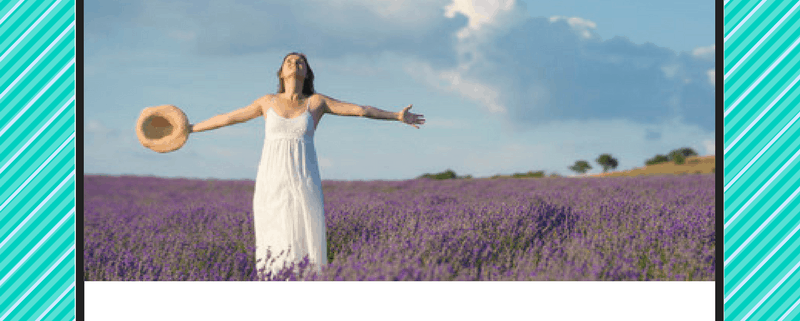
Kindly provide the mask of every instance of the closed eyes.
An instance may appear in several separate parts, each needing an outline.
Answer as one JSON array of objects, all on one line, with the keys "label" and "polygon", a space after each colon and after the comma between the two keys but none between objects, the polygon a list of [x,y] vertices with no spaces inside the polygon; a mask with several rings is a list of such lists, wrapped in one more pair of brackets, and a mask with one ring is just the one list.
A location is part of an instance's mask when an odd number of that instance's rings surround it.
[{"label": "closed eyes", "polygon": [[288,60],[287,59],[286,64],[293,64],[298,63],[302,65],[303,63],[303,62],[296,59],[294,60]]}]

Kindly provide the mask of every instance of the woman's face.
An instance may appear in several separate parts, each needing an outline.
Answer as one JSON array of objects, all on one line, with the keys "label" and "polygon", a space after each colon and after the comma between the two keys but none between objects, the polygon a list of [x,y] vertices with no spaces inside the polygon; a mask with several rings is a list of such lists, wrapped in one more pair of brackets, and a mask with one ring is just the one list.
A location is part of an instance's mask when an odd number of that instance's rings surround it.
[{"label": "woman's face", "polygon": [[302,57],[298,55],[291,55],[287,56],[283,63],[281,77],[285,79],[287,77],[294,75],[299,79],[303,79],[306,77],[307,69],[306,63]]}]

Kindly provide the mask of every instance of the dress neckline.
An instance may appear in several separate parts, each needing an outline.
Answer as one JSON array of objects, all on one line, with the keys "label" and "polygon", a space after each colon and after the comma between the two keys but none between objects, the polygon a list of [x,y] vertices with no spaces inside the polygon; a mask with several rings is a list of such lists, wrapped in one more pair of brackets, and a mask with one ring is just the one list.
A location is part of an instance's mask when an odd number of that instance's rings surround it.
[{"label": "dress neckline", "polygon": [[[296,117],[288,118],[281,116],[274,111],[274,108],[270,108],[269,111],[270,109],[273,113],[273,114],[282,119],[287,120],[293,120],[303,116],[305,114],[309,112],[310,101],[310,97],[308,98],[307,99],[307,105],[304,112]],[[275,100],[277,97],[278,96],[273,96],[273,104],[275,104]]]},{"label": "dress neckline", "polygon": [[298,116],[290,118],[288,118],[281,116],[274,111],[273,108],[270,108],[269,111],[272,111],[273,114],[279,118],[286,120],[293,120],[301,117],[307,113],[309,113],[308,109],[306,109],[303,113]]}]

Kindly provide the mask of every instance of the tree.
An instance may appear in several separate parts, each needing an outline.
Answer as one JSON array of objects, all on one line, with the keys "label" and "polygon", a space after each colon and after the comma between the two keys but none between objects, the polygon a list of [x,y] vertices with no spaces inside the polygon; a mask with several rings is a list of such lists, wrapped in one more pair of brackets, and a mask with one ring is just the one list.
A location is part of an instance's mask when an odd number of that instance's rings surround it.
[{"label": "tree", "polygon": [[615,169],[618,165],[618,161],[609,154],[601,154],[596,160],[597,163],[603,167],[603,173],[607,172],[609,168],[611,169]]},{"label": "tree", "polygon": [[685,158],[691,156],[696,156],[698,155],[693,149],[686,147],[676,149],[670,152],[668,158],[676,164],[680,165],[685,163]]},{"label": "tree", "polygon": [[420,176],[417,178],[428,178],[440,180],[447,179],[454,179],[458,177],[454,171],[450,169],[447,169],[446,171],[439,173],[433,174],[429,174],[427,173]]},{"label": "tree", "polygon": [[677,154],[673,154],[672,157],[673,160],[676,165],[681,165],[685,163],[685,158],[682,153],[675,153]]},{"label": "tree", "polygon": [[653,165],[661,163],[670,162],[674,162],[679,165],[684,163],[686,158],[692,156],[696,156],[698,155],[692,148],[686,147],[682,147],[684,148],[675,149],[671,151],[666,155],[659,154],[650,159],[646,160],[645,165]]},{"label": "tree", "polygon": [[666,162],[670,161],[670,158],[665,155],[659,154],[654,157],[650,159],[646,160],[645,164],[648,166]]},{"label": "tree", "polygon": [[526,173],[516,173],[511,176],[514,178],[530,177],[539,178],[544,177],[544,171],[539,171],[533,172],[535,171],[530,171]]},{"label": "tree", "polygon": [[570,167],[568,167],[569,169],[576,172],[577,173],[582,174],[586,172],[588,170],[592,168],[587,161],[581,160],[577,160],[574,165]]},{"label": "tree", "polygon": [[698,156],[698,154],[692,149],[688,147],[684,147],[682,148],[672,151],[682,155],[683,157]]}]

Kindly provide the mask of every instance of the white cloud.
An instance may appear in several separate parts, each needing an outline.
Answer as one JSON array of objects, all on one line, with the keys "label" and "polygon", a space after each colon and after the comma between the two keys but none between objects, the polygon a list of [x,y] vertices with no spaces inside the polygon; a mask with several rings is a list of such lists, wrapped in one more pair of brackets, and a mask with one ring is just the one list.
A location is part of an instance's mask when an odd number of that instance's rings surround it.
[{"label": "white cloud", "polygon": [[715,155],[715,141],[712,139],[708,139],[710,140],[703,140],[702,143],[706,151],[705,155]]},{"label": "white cloud", "polygon": [[667,78],[673,78],[677,75],[680,70],[680,65],[676,64],[669,64],[671,65],[666,65],[661,67],[662,72],[664,73]]},{"label": "white cloud", "polygon": [[527,18],[527,14],[521,4],[514,0],[454,0],[444,8],[446,18],[454,18],[458,13],[468,18],[468,24],[456,33],[458,41],[455,48],[457,54],[458,65],[451,69],[434,69],[429,63],[416,61],[408,62],[405,69],[409,73],[438,89],[452,91],[470,100],[477,102],[491,113],[507,113],[507,108],[500,101],[500,90],[468,74],[477,66],[486,66],[492,64],[484,58],[482,47],[494,35],[505,32]]},{"label": "white cloud", "polygon": [[715,53],[715,44],[705,47],[699,47],[692,50],[692,55],[698,58],[705,59],[714,59]]},{"label": "white cloud", "polygon": [[551,23],[559,21],[566,21],[572,28],[575,32],[579,34],[582,38],[587,39],[591,39],[593,36],[593,30],[595,30],[597,26],[595,22],[585,19],[578,17],[553,16],[548,19]]},{"label": "white cloud", "polygon": [[447,80],[451,84],[450,89],[471,100],[479,102],[484,106],[492,113],[504,113],[507,111],[506,107],[498,103],[499,99],[499,91],[488,85],[480,83],[479,81],[469,79],[463,75],[458,71],[443,71],[439,73],[440,78]]},{"label": "white cloud", "polygon": [[482,83],[465,75],[463,66],[452,70],[434,70],[427,62],[410,61],[405,64],[405,71],[409,74],[425,82],[429,85],[437,89],[455,92],[466,98],[479,103],[491,113],[506,113],[508,108],[499,102],[499,91],[491,86]]},{"label": "white cloud", "polygon": [[461,29],[457,34],[458,39],[463,40],[474,36],[484,30],[484,26],[490,26],[494,29],[502,30],[508,28],[523,17],[521,10],[516,10],[520,7],[516,0],[452,0],[454,1],[445,7],[445,12],[444,16],[448,18],[454,18],[457,13],[465,16],[468,20],[468,25]]},{"label": "white cloud", "polygon": [[714,86],[715,86],[715,70],[713,69],[711,69],[706,71],[706,75],[708,76],[708,80],[711,85]]}]

